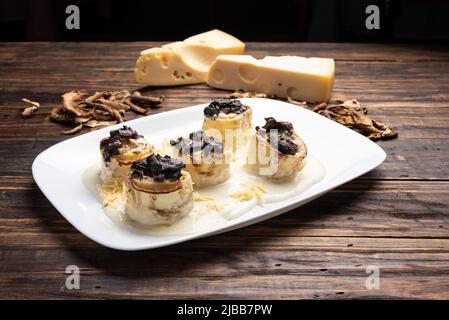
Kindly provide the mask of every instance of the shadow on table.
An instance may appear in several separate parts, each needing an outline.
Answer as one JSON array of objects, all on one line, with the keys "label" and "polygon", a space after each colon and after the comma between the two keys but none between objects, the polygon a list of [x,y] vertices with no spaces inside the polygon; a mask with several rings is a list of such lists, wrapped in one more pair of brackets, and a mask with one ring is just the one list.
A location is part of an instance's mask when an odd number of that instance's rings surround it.
[{"label": "shadow on table", "polygon": [[[288,237],[298,237],[310,235],[310,229],[326,229],[326,220],[330,217],[340,215],[342,220],[353,220],[346,211],[350,207],[355,207],[360,198],[376,185],[376,180],[356,180],[346,184],[323,196],[301,207],[279,216],[257,224],[222,234],[195,240],[167,247],[141,251],[119,251],[104,247],[81,235],[54,210],[54,216],[50,219],[40,219],[50,232],[56,235],[71,253],[63,256],[66,264],[75,264],[83,268],[92,268],[107,274],[129,279],[148,278],[160,278],[170,276],[205,276],[216,275],[222,272],[229,276],[245,273],[260,272],[261,266],[265,265],[265,272],[274,274],[280,271],[274,267],[282,266],[278,260],[266,259],[268,249],[275,250],[281,246],[289,246],[284,240]],[[40,199],[31,201],[43,201],[34,192],[33,199]],[[346,190],[357,188],[357,193]],[[241,271],[242,265],[247,269]]]}]

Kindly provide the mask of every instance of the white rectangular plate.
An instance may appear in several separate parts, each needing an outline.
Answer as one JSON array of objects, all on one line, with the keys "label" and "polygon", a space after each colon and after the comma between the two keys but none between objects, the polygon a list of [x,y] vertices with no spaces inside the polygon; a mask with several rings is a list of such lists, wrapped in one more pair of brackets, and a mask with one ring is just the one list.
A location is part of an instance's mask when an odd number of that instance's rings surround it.
[{"label": "white rectangular plate", "polygon": [[[99,143],[102,138],[108,135],[109,131],[122,126],[122,124],[98,130],[66,140],[49,148],[36,157],[32,168],[33,176],[38,186],[53,205],[71,224],[87,237],[107,247],[122,250],[138,250],[160,247],[228,231],[253,224],[273,217],[311,201],[328,191],[373,169],[384,161],[386,154],[379,146],[363,136],[349,129],[311,111],[277,100],[252,98],[254,99],[242,99],[243,103],[251,106],[253,110],[253,123],[259,125],[264,123],[263,117],[272,116],[279,120],[290,121],[307,146],[309,153],[314,155],[325,167],[325,175],[323,179],[300,194],[280,202],[255,207],[245,214],[224,224],[210,229],[177,236],[152,236],[121,227],[108,218],[98,201],[83,184],[83,174],[87,169],[100,160]],[[156,137],[172,136],[182,128],[188,132],[200,129],[203,116],[202,112],[206,104],[195,106],[148,116],[125,123],[145,136]]]}]

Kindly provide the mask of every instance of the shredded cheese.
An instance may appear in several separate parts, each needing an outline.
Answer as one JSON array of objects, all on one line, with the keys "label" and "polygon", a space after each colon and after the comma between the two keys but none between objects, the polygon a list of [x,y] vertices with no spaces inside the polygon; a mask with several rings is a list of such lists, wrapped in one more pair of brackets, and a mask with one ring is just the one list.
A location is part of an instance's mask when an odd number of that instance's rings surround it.
[{"label": "shredded cheese", "polygon": [[125,202],[127,197],[126,192],[127,190],[125,182],[121,179],[113,177],[108,177],[101,185],[97,185],[97,189],[99,194],[103,200],[103,206],[110,206],[116,209],[116,202],[119,198],[123,202]]},{"label": "shredded cheese", "polygon": [[213,201],[214,199],[213,197],[207,196],[202,195],[197,192],[193,192],[193,200],[196,201],[200,202],[205,201]]},{"label": "shredded cheese", "polygon": [[[204,208],[208,209],[209,212],[211,210],[219,212],[225,211],[224,210],[223,206],[214,201],[214,198],[209,196],[205,196],[200,194],[197,192],[193,192],[193,200],[197,202],[206,202],[206,204]],[[205,213],[201,211],[199,216],[201,216]]]},{"label": "shredded cheese", "polygon": [[224,210],[223,206],[222,206],[216,202],[214,201],[208,201],[208,203],[206,205],[207,208],[211,210],[219,212],[223,212]]},{"label": "shredded cheese", "polygon": [[230,193],[230,197],[238,199],[240,201],[248,201],[254,198],[259,202],[263,202],[263,196],[266,192],[266,190],[264,186],[250,183],[242,183],[242,185],[245,189],[241,191],[231,194]]}]

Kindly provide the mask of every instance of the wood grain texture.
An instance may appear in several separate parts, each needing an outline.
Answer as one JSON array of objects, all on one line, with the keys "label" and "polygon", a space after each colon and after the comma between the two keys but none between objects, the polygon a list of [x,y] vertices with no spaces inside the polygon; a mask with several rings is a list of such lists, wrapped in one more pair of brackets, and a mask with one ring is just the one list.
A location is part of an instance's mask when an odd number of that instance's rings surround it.
[{"label": "wood grain texture", "polygon": [[[199,299],[218,298],[341,299],[364,298],[395,299],[414,298],[449,299],[449,47],[358,44],[248,43],[248,53],[257,55],[300,55],[336,58],[337,75],[333,97],[356,98],[367,106],[373,118],[390,124],[400,132],[399,139],[378,142],[388,154],[386,161],[377,169],[332,191],[307,205],[270,220],[235,231],[166,248],[140,252],[120,252],[102,247],[80,234],[52,206],[36,186],[31,175],[31,164],[36,155],[50,146],[67,138],[59,133],[64,128],[47,120],[50,109],[59,103],[61,94],[69,90],[84,88],[88,90],[142,89],[133,82],[133,70],[136,57],[141,50],[161,43],[137,42],[133,43],[4,43],[0,45],[0,299],[65,298],[188,298]],[[163,108],[152,113],[203,103],[229,93],[198,85],[171,88],[142,88],[145,93],[164,94],[167,98]],[[65,268],[72,263],[81,268],[81,290],[64,290]],[[23,107],[19,99],[24,97],[41,102],[41,110],[30,119],[22,120],[20,113]],[[379,265],[381,277],[379,290],[368,290],[365,285],[368,265]]]}]

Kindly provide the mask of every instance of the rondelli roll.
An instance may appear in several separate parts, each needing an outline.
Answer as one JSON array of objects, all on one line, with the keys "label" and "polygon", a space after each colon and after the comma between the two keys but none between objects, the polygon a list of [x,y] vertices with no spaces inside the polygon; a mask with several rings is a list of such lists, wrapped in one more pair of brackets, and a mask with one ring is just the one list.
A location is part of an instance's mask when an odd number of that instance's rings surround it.
[{"label": "rondelli roll", "polygon": [[139,223],[146,225],[168,225],[175,222],[187,214],[193,207],[193,190],[191,177],[189,173],[182,169],[186,166],[180,160],[172,158],[168,156],[152,155],[144,159],[137,161],[132,164],[130,173],[127,182],[128,186],[127,203],[126,201],[125,211],[129,218]]},{"label": "rondelli roll", "polygon": [[225,148],[232,149],[234,153],[238,154],[246,148],[250,132],[252,119],[252,110],[249,106],[243,105],[238,99],[219,99],[217,100],[213,100],[204,110],[203,131],[207,134],[217,139],[222,142]]},{"label": "rondelli roll", "polygon": [[302,169],[304,165],[304,159],[307,155],[307,147],[294,130],[293,126],[290,122],[278,121],[271,117],[265,118],[266,124],[262,127],[256,127],[255,131],[250,140],[247,156],[247,162],[246,166],[252,171],[257,174],[277,179],[292,177]]},{"label": "rondelli roll", "polygon": [[100,145],[100,150],[102,157],[102,167],[101,172],[103,180],[111,176],[118,178],[126,179],[130,170],[132,162],[138,160],[142,159],[154,153],[154,147],[150,144],[140,135],[130,127],[124,126],[121,128],[116,130],[110,131],[110,136],[101,140]]},{"label": "rondelli roll", "polygon": [[186,169],[191,175],[193,181],[196,187],[212,186],[224,182],[230,178],[230,165],[231,157],[230,152],[224,150],[222,143],[213,138],[208,136],[202,131],[191,132],[188,137],[179,137],[171,139],[170,143],[173,149],[173,156],[185,163]]}]

